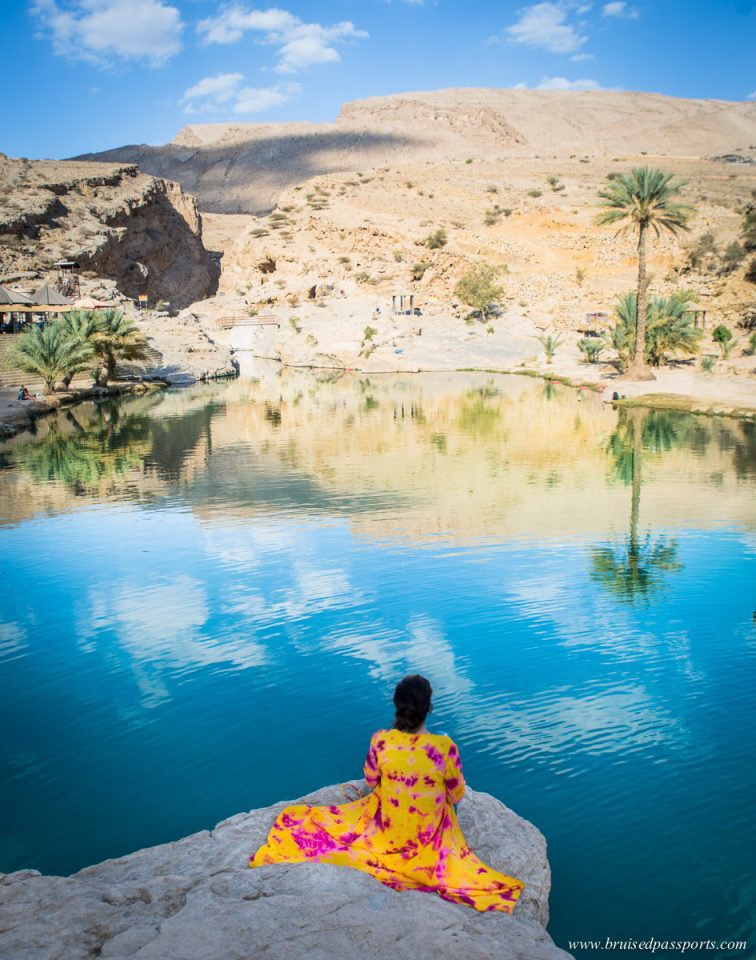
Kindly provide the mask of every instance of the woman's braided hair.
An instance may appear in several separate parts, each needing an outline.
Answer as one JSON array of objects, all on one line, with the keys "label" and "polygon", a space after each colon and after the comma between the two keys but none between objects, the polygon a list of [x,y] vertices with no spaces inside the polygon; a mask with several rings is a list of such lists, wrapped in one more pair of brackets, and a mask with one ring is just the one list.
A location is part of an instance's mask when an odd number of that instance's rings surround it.
[{"label": "woman's braided hair", "polygon": [[404,732],[412,732],[421,726],[431,709],[431,703],[432,689],[429,681],[421,675],[409,675],[400,681],[395,690],[393,700],[396,710],[394,728]]}]

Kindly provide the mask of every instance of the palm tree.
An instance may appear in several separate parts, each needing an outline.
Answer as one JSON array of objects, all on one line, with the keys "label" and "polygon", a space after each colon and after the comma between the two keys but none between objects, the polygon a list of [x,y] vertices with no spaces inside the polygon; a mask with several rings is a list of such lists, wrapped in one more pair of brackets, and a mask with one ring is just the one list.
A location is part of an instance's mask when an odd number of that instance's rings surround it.
[{"label": "palm tree", "polygon": [[[90,342],[97,330],[98,324],[97,313],[92,310],[72,310],[62,315],[58,322],[72,340],[77,340],[81,342]],[[63,377],[63,385],[67,390],[74,376],[73,370]]]},{"label": "palm tree", "polygon": [[680,351],[696,351],[702,332],[694,324],[688,308],[694,297],[691,291],[677,291],[666,297],[652,297],[648,307],[648,358],[656,367],[664,363],[665,351],[675,352]]},{"label": "palm tree", "polygon": [[147,344],[144,337],[130,318],[125,317],[121,311],[111,309],[103,312],[98,320],[97,329],[93,336],[93,345],[95,353],[101,358],[102,364],[97,385],[106,386],[115,373],[118,360],[135,360],[144,359],[147,354]]},{"label": "palm tree", "polygon": [[39,376],[43,381],[49,392],[54,392],[56,381],[85,369],[92,359],[93,349],[90,343],[73,338],[61,323],[51,323],[42,327],[35,327],[23,334],[21,340],[7,355],[7,364]]},{"label": "palm tree", "polygon": [[646,263],[646,241],[649,228],[658,236],[663,229],[674,233],[688,229],[687,222],[695,209],[689,205],[676,202],[675,198],[685,184],[672,180],[673,174],[642,166],[629,172],[613,176],[607,188],[598,192],[605,210],[595,219],[598,225],[627,221],[619,231],[637,234],[638,266],[636,321],[634,353],[626,374],[631,379],[654,379],[645,359],[646,345],[647,295],[648,281]]},{"label": "palm tree", "polygon": [[[646,313],[647,319],[646,330],[645,361],[659,367],[664,361],[665,352],[696,350],[702,332],[695,327],[687,307],[694,298],[691,291],[674,291],[667,297],[653,297],[648,301]],[[625,368],[633,355],[636,338],[637,299],[635,292],[629,292],[620,297],[614,308],[616,321],[611,333],[611,342],[618,354],[620,364]]]}]

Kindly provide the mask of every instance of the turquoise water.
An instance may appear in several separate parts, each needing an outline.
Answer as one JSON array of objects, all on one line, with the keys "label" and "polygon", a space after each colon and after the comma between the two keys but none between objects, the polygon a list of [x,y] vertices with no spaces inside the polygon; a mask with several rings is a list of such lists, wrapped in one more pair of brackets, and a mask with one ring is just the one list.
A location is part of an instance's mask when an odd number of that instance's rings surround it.
[{"label": "turquoise water", "polygon": [[[91,863],[209,827],[226,816],[359,776],[371,732],[390,723],[392,686],[408,671],[426,673],[436,690],[433,723],[458,741],[468,784],[494,794],[546,834],[553,877],[550,932],[560,947],[575,939],[745,939],[756,946],[754,773],[756,653],[756,434],[751,424],[672,413],[617,413],[590,395],[524,378],[457,376],[324,382],[302,378],[223,384],[109,405],[85,407],[3,447],[0,461],[3,579],[0,619],[1,774],[0,869],[69,873]],[[693,952],[691,956],[748,956],[748,951]]]}]

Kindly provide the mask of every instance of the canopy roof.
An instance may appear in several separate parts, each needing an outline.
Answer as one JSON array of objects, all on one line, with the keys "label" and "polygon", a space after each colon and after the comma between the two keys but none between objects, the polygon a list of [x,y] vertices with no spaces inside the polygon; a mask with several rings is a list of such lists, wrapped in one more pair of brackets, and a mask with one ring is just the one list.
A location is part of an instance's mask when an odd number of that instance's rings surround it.
[{"label": "canopy roof", "polygon": [[0,285],[0,304],[15,304],[24,305],[31,304],[31,299],[24,295]]},{"label": "canopy roof", "polygon": [[56,305],[69,305],[73,302],[58,292],[58,290],[46,283],[38,290],[35,293],[32,300],[33,304]]}]

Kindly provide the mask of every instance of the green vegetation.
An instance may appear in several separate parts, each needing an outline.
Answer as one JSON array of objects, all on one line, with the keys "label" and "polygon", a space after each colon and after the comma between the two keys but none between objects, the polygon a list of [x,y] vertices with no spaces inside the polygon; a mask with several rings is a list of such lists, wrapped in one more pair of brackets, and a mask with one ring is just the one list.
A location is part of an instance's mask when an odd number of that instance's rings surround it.
[{"label": "green vegetation", "polygon": [[558,334],[554,335],[542,335],[537,338],[542,345],[545,353],[548,364],[551,364],[557,348],[561,341],[561,336]]},{"label": "green vegetation", "polygon": [[501,270],[489,264],[483,264],[472,268],[460,279],[455,288],[455,295],[463,302],[470,306],[479,314],[481,321],[486,322],[492,309],[502,298],[504,291],[502,287],[496,284],[495,279]]},{"label": "green vegetation", "polygon": [[447,236],[444,228],[439,228],[427,237],[424,242],[425,246],[429,249],[438,249],[444,247],[447,243]]},{"label": "green vegetation", "polygon": [[367,342],[371,341],[377,334],[379,330],[369,325],[364,328],[363,335],[363,341]]},{"label": "green vegetation", "polygon": [[52,323],[41,328],[34,327],[23,334],[18,344],[6,354],[6,364],[40,377],[50,393],[54,391],[56,382],[69,375],[71,379],[75,374],[87,368],[93,357],[93,348],[90,342],[76,339],[58,323]]},{"label": "green vegetation", "polygon": [[719,346],[723,359],[726,359],[729,355],[733,345],[733,333],[725,324],[720,324],[712,331],[712,339]]},{"label": "green vegetation", "polygon": [[[702,333],[694,324],[688,307],[694,296],[690,291],[678,291],[667,297],[652,297],[648,302],[644,361],[657,367],[664,363],[666,352],[696,351]],[[622,295],[615,305],[614,310],[616,321],[611,333],[611,344],[617,352],[621,369],[625,370],[634,356],[636,341],[636,328],[637,307],[635,291]]]},{"label": "green vegetation", "polygon": [[684,186],[683,182],[674,181],[671,173],[646,167],[637,167],[626,173],[619,174],[609,181],[607,188],[598,192],[604,210],[596,219],[596,224],[605,225],[624,222],[619,233],[629,232],[637,237],[638,265],[633,353],[627,371],[634,379],[649,379],[653,377],[648,367],[646,349],[646,336],[648,321],[648,282],[646,259],[647,232],[650,228],[658,236],[664,229],[674,234],[688,229],[687,223],[694,210],[691,206],[677,202],[676,198]]},{"label": "green vegetation", "polygon": [[293,331],[298,334],[301,333],[302,329],[299,324],[299,318],[295,315],[289,316],[289,324]]},{"label": "green vegetation", "polygon": [[586,337],[578,341],[578,347],[588,363],[595,363],[599,362],[602,353],[606,345],[606,341],[601,338],[595,337]]},{"label": "green vegetation", "polygon": [[532,189],[526,192],[528,196],[533,198],[537,198],[542,196],[542,191],[536,189]]},{"label": "green vegetation", "polygon": [[18,345],[7,354],[6,364],[39,376],[50,392],[54,391],[56,382],[62,381],[65,387],[69,386],[74,376],[87,368],[94,358],[99,358],[100,365],[94,376],[96,385],[106,386],[115,373],[117,361],[143,359],[146,354],[146,341],[133,322],[116,309],[103,311],[71,311],[63,319],[47,324],[43,328],[34,327],[23,334]]},{"label": "green vegetation", "polygon": [[146,357],[147,345],[144,337],[132,320],[116,309],[108,309],[98,315],[96,331],[91,340],[95,355],[101,359],[101,368],[97,385],[106,386],[115,373],[118,360],[140,360]]},{"label": "green vegetation", "polygon": [[700,365],[703,372],[708,373],[713,372],[717,362],[717,357],[710,355],[702,356],[701,360]]}]

